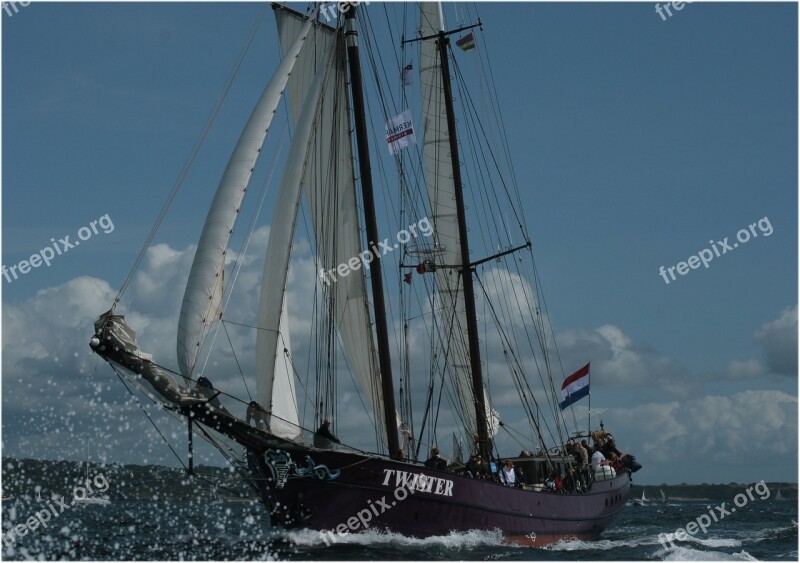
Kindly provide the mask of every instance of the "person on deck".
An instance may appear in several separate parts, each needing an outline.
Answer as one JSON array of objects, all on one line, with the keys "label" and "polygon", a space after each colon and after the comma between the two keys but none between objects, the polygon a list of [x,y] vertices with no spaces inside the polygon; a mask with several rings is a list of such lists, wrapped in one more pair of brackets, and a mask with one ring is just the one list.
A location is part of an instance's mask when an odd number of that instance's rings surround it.
[{"label": "person on deck", "polygon": [[330,419],[324,419],[321,425],[314,435],[314,447],[321,448],[329,448],[333,447],[333,443],[340,444],[340,440],[331,432],[330,427],[331,423]]},{"label": "person on deck", "polygon": [[221,391],[215,389],[210,380],[202,374],[197,380],[195,388],[199,391],[202,396],[208,399],[207,403],[216,408],[223,410],[225,410],[221,404],[218,397]]},{"label": "person on deck", "polygon": [[605,458],[600,450],[598,450],[592,455],[591,464],[594,480],[601,480],[614,477],[616,474],[612,467],[610,467],[610,462]]},{"label": "person on deck", "polygon": [[567,460],[569,464],[577,467],[581,465],[582,457],[579,448],[575,443],[570,440],[565,445],[565,451],[567,455]]},{"label": "person on deck", "polygon": [[590,480],[589,475],[589,465],[590,455],[587,449],[582,443],[579,443],[574,445],[574,455],[579,461],[577,467],[577,476],[581,483],[583,489],[585,492],[588,488]]},{"label": "person on deck", "polygon": [[555,470],[551,470],[551,471],[544,483],[544,490],[548,492],[554,492],[556,487],[556,482],[555,478],[556,474]]},{"label": "person on deck", "polygon": [[601,451],[597,449],[593,454],[591,458],[591,468],[594,473],[598,472],[601,466],[606,465],[608,463],[605,457]]},{"label": "person on deck", "polygon": [[556,472],[555,474],[554,481],[554,491],[558,493],[560,493],[564,492],[564,484],[562,476],[560,473]]},{"label": "person on deck", "polygon": [[520,488],[524,488],[527,484],[522,470],[520,467],[516,468],[516,486]]},{"label": "person on deck", "polygon": [[565,492],[572,493],[578,492],[578,488],[580,484],[575,467],[569,467],[567,471],[563,481]]},{"label": "person on deck", "polygon": [[505,485],[510,487],[514,487],[516,483],[516,475],[513,463],[508,459],[505,465],[501,472],[501,480]]},{"label": "person on deck", "polygon": [[609,437],[604,444],[601,450],[606,459],[611,459],[613,453],[618,457],[622,457],[624,454],[616,447],[615,442],[613,438]]},{"label": "person on deck", "polygon": [[447,466],[447,461],[439,455],[439,451],[436,447],[431,450],[431,456],[425,463],[425,467],[442,471],[446,470]]},{"label": "person on deck", "polygon": [[481,478],[484,472],[484,467],[481,459],[478,454],[474,454],[467,463],[465,467],[466,474],[471,477],[476,478]]},{"label": "person on deck", "polygon": [[253,426],[259,430],[268,431],[266,420],[266,413],[256,401],[250,401],[247,408],[246,415],[246,421],[249,425],[253,421]]}]

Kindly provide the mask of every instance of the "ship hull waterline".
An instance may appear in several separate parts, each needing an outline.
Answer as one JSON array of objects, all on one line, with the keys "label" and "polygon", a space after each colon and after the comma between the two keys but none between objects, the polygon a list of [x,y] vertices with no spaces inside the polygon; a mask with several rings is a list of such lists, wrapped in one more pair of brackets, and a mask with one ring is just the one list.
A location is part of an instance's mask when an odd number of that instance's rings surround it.
[{"label": "ship hull waterline", "polygon": [[287,529],[312,529],[320,532],[320,541],[329,544],[344,540],[345,534],[374,529],[390,531],[411,537],[443,536],[452,532],[483,531],[500,531],[505,542],[537,547],[564,539],[596,539],[624,507],[630,494],[631,478],[626,471],[611,479],[593,482],[587,494],[567,494],[524,490],[445,471],[438,471],[415,464],[345,452],[298,448],[287,452],[298,461],[308,455],[317,467],[324,466],[339,476],[334,479],[312,475],[288,477],[281,488],[271,488],[276,504],[273,513],[273,523]]},{"label": "ship hull waterline", "polygon": [[[90,345],[126,380],[143,390],[154,401],[232,439],[246,449],[263,502],[270,512],[273,524],[288,529],[310,529],[322,532],[320,540],[336,541],[342,533],[376,529],[387,530],[411,537],[427,537],[474,530],[499,531],[506,541],[536,546],[567,538],[596,539],[623,508],[630,494],[631,478],[627,470],[611,479],[594,481],[586,494],[568,494],[523,490],[450,472],[430,469],[418,463],[397,461],[351,449],[323,449],[297,444],[260,430],[182,389],[176,394],[168,383],[172,376],[138,353],[132,332],[130,342],[125,342],[111,329],[111,325],[125,326],[123,318],[104,316],[98,321],[96,336]],[[160,400],[145,386],[145,382],[165,400]]]}]

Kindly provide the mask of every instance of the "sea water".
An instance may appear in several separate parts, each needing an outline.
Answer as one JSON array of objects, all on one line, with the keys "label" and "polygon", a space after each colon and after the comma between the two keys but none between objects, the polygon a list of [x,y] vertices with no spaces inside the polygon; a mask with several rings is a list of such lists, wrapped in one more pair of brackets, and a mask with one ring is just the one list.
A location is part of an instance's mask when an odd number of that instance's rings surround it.
[{"label": "sea water", "polygon": [[[771,499],[751,503],[707,528],[707,533],[669,544],[659,540],[659,534],[673,533],[717,505],[720,501],[687,501],[649,504],[642,507],[628,505],[610,528],[596,541],[568,539],[538,549],[506,545],[500,533],[475,531],[421,539],[371,529],[348,536],[328,546],[317,531],[306,530],[283,531],[270,529],[265,509],[256,502],[160,501],[115,501],[109,506],[83,505],[70,506],[48,522],[11,539],[6,535],[2,555],[7,560],[37,559],[56,560],[518,560],[798,560],[797,504],[794,500],[778,501]],[[46,507],[50,500],[19,499],[2,502],[3,532],[13,526],[23,524],[38,511]]]}]

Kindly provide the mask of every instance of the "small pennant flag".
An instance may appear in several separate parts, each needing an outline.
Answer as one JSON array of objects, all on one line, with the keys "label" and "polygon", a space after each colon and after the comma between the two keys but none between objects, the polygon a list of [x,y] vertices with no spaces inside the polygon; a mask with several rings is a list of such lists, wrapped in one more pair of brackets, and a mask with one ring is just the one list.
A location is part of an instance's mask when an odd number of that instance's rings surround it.
[{"label": "small pennant flag", "polygon": [[391,118],[386,125],[386,133],[389,150],[390,155],[394,155],[404,148],[416,143],[411,114],[410,110],[407,110],[399,115]]},{"label": "small pennant flag", "polygon": [[405,274],[404,279],[403,281],[408,284],[411,285],[412,275],[412,274],[413,273],[409,272]]},{"label": "small pennant flag", "polygon": [[457,47],[458,47],[464,51],[468,51],[474,49],[476,45],[473,32],[470,33],[459,39],[455,42]]},{"label": "small pennant flag", "polygon": [[403,86],[407,86],[412,84],[413,71],[413,67],[411,63],[407,64],[402,71],[402,76]]}]

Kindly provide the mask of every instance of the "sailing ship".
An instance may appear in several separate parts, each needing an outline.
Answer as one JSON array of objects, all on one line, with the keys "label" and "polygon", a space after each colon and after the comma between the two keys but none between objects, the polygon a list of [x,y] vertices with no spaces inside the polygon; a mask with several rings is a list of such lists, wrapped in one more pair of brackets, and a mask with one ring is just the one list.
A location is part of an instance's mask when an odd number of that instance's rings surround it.
[{"label": "sailing ship", "polygon": [[[596,538],[625,507],[631,488],[630,471],[603,472],[581,492],[557,493],[543,488],[546,477],[572,472],[563,444],[571,437],[552,379],[559,360],[522,212],[522,201],[499,118],[493,131],[480,124],[481,117],[501,115],[494,99],[487,114],[477,111],[456,56],[475,49],[480,20],[447,30],[440,3],[419,3],[419,27],[400,43],[402,60],[389,72],[374,49],[369,10],[390,8],[344,5],[334,25],[320,19],[318,6],[306,14],[274,4],[282,59],[254,108],[221,179],[203,227],[185,291],[178,325],[177,370],[170,370],[139,349],[135,332],[116,309],[132,276],[128,276],[110,310],[98,317],[90,345],[120,376],[188,425],[189,467],[192,472],[192,437],[196,434],[212,442],[259,495],[277,526],[335,532],[354,531],[352,523],[418,537],[476,530],[500,530],[508,541],[537,546],[566,537]],[[255,329],[257,397],[248,401],[213,387],[207,359],[225,316],[240,259],[228,253],[237,217],[267,134],[284,97],[292,135],[276,197],[266,253]],[[309,361],[294,361],[290,339],[288,276],[301,209],[310,224],[318,279],[314,291],[313,349]],[[351,378],[357,386],[375,445],[368,448],[338,443],[314,428],[360,413],[339,411],[338,387]],[[369,108],[377,110],[397,173],[375,188]],[[482,474],[467,473],[455,458],[444,469],[423,464],[426,450],[451,440],[459,447],[492,469]],[[516,463],[519,487],[509,487],[497,479],[501,457],[496,447],[501,430],[531,451],[501,458]],[[523,432],[493,408],[491,383],[517,389],[515,404],[525,412]],[[377,194],[395,206],[397,227],[417,227],[417,236],[398,236],[395,245],[379,227]],[[479,158],[481,167],[469,193],[462,175]],[[409,94],[414,65],[404,61],[418,59],[420,93]],[[468,200],[471,204],[480,237],[468,234]],[[411,104],[422,119],[421,143],[409,114]],[[366,76],[379,101],[365,102]],[[399,95],[390,95],[391,75],[401,82]],[[371,74],[362,73],[361,55],[366,50]],[[397,291],[387,291],[389,275],[396,275]],[[468,129],[465,142],[459,140],[460,128]],[[390,304],[401,314],[390,319]],[[450,41],[458,34],[458,53]],[[590,436],[575,430],[572,437]]]},{"label": "sailing ship", "polygon": [[643,489],[641,497],[632,499],[633,505],[638,506],[644,506],[648,499],[646,497],[645,490]]}]

